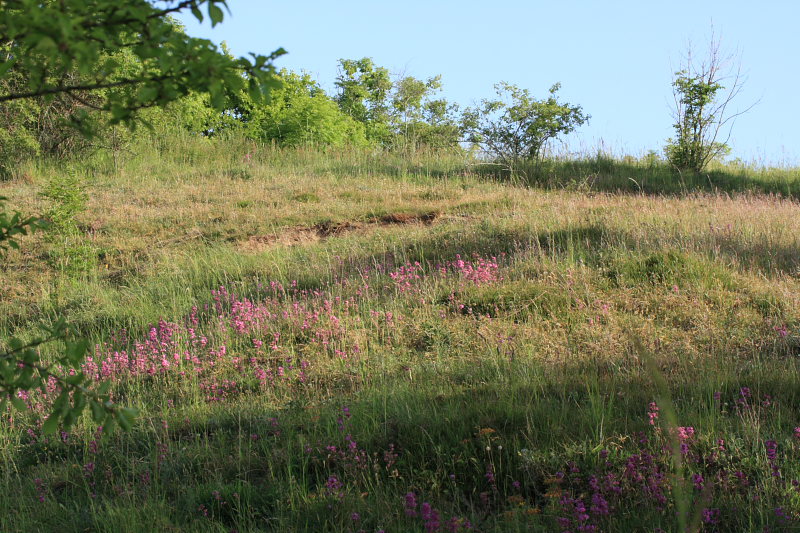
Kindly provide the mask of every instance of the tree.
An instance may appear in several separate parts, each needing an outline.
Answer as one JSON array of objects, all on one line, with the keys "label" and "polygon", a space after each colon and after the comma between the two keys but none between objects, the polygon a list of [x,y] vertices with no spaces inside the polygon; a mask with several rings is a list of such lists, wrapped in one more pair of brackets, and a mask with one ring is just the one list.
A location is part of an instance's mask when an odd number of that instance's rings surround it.
[{"label": "tree", "polygon": [[346,114],[365,125],[368,139],[381,143],[386,143],[391,140],[390,115],[390,107],[389,96],[392,89],[392,81],[386,68],[376,66],[371,58],[364,58],[357,60],[339,59],[339,71],[335,83],[338,90],[335,100]]},{"label": "tree", "polygon": [[340,59],[336,84],[338,91],[334,99],[342,111],[365,126],[368,140],[385,147],[416,149],[423,146],[438,148],[458,146],[460,129],[455,116],[459,107],[442,99],[435,99],[434,95],[441,90],[441,75],[422,80],[409,76],[399,76],[393,81],[387,69],[376,65],[372,59],[367,57],[358,60]]},{"label": "tree", "polygon": [[432,148],[447,148],[459,145],[460,130],[455,115],[458,109],[457,104],[452,104],[443,99],[434,99],[433,95],[442,89],[441,76],[435,76],[424,81],[406,75],[395,82],[391,99],[393,113],[392,120],[397,138],[396,144],[401,143],[404,147],[415,149],[425,146]]},{"label": "tree", "polygon": [[[169,17],[174,14],[189,11],[202,22],[204,6],[213,26],[222,21],[226,0],[41,0],[0,0],[0,114],[25,118],[30,102],[50,104],[58,99],[77,104],[66,108],[58,124],[75,128],[85,139],[95,134],[98,124],[89,111],[98,112],[109,124],[135,124],[139,109],[165,106],[191,93],[208,93],[210,103],[220,111],[226,105],[226,96],[246,90],[253,100],[259,101],[276,82],[272,61],[285,52],[280,49],[267,56],[253,54],[251,59],[230,57],[207,40],[188,37]],[[95,422],[108,428],[113,422],[127,428],[134,413],[110,402],[107,383],[97,386],[80,370],[88,342],[73,337],[63,320],[46,329],[43,337],[27,342],[11,338],[0,351],[0,408],[9,403],[20,410],[26,407],[21,395],[30,390],[56,386],[51,412],[43,427],[46,433],[55,431],[58,425],[71,426],[88,404]],[[17,245],[15,238],[45,224],[39,218],[8,214],[0,200],[0,252]],[[54,341],[65,342],[64,349],[47,361],[40,355],[39,346]],[[4,126],[0,140],[11,138],[26,140]],[[121,54],[127,54],[133,61],[120,61]]]},{"label": "tree", "polygon": [[482,147],[512,170],[522,160],[539,160],[545,147],[550,140],[570,133],[577,127],[587,122],[590,116],[583,113],[582,108],[558,101],[556,94],[561,85],[557,83],[550,88],[548,98],[541,100],[536,100],[531,96],[529,91],[508,83],[502,82],[494,86],[498,97],[493,100],[484,99],[479,107],[465,110],[462,120],[469,141]]},{"label": "tree", "polygon": [[250,105],[242,114],[242,119],[245,123],[245,131],[248,136],[263,141],[274,141],[281,145],[292,146],[308,144],[339,146],[343,145],[364,146],[368,143],[364,124],[341,111],[337,105],[307,73],[298,74],[282,69],[280,73],[281,87],[272,91],[268,103],[259,105]]},{"label": "tree", "polygon": [[[205,18],[200,8],[205,5],[213,26],[222,21],[226,0],[163,0],[161,9],[146,0],[62,0],[58,1],[24,0],[3,0],[0,18],[0,44],[11,47],[6,60],[0,64],[0,77],[4,78],[14,68],[27,76],[25,87],[0,92],[0,103],[43,96],[67,95],[78,98],[80,93],[101,94],[102,102],[88,106],[109,112],[113,123],[129,120],[137,109],[165,105],[192,91],[207,92],[213,105],[220,109],[224,106],[226,93],[247,87],[252,97],[258,100],[275,82],[273,60],[285,52],[280,48],[268,56],[253,55],[251,59],[230,57],[208,40],[188,37],[168,16],[189,10],[201,21]],[[128,49],[139,61],[123,65],[114,53]],[[76,125],[81,125],[81,113],[73,118]],[[70,76],[76,70],[80,77]]]},{"label": "tree", "polygon": [[720,50],[720,42],[712,36],[707,58],[697,63],[690,45],[683,65],[673,76],[672,84],[674,103],[673,113],[675,138],[669,139],[665,151],[669,163],[679,171],[701,172],[712,160],[728,153],[729,149],[728,143],[735,118],[751,109],[755,104],[741,111],[731,112],[729,106],[742,90],[744,84],[740,62],[732,55],[724,55]]}]

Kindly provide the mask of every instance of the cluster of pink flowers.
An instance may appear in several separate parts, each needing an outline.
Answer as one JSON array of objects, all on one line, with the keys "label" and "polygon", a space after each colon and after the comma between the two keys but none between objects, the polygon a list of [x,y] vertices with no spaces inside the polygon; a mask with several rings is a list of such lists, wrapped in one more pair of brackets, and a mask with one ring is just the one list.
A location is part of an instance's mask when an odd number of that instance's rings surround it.
[{"label": "cluster of pink flowers", "polygon": [[659,406],[654,402],[650,402],[649,407],[648,416],[650,425],[654,426],[656,425],[656,421],[659,417]]},{"label": "cluster of pink flowers", "polygon": [[[361,355],[361,349],[350,334],[351,324],[362,325],[366,304],[371,303],[370,282],[381,286],[380,279],[387,274],[395,288],[402,292],[418,290],[420,283],[431,276],[474,284],[492,283],[502,279],[499,273],[500,266],[496,257],[486,258],[475,254],[470,261],[458,256],[453,260],[440,265],[426,266],[419,262],[407,263],[398,267],[379,265],[361,270],[358,281],[344,277],[338,278],[327,289],[300,289],[296,280],[286,285],[279,281],[258,284],[255,298],[239,297],[223,286],[211,291],[211,301],[200,308],[196,306],[181,320],[174,322],[163,320],[152,326],[142,338],[132,340],[124,330],[112,335],[109,342],[98,345],[82,365],[82,371],[96,381],[117,381],[133,379],[195,379],[208,401],[223,401],[252,388],[251,382],[264,389],[282,382],[303,384],[308,381],[309,361],[295,356],[292,347],[285,345],[283,338],[318,347],[320,351],[345,362],[353,361]],[[18,395],[32,409],[42,410],[59,389],[54,378],[45,392],[18,391]],[[369,309],[374,325],[381,331],[391,332],[403,322],[402,315],[386,310]],[[347,297],[334,295],[335,289],[352,295]]]},{"label": "cluster of pink flowers", "polygon": [[456,259],[448,263],[444,266],[440,267],[440,272],[445,274],[449,271],[455,273],[463,279],[479,285],[497,282],[502,280],[499,274],[499,266],[497,258],[493,256],[488,259],[482,257],[478,255],[474,256],[473,261],[465,261],[460,255],[456,255]]},{"label": "cluster of pink flowers", "polygon": [[419,262],[409,262],[390,272],[389,276],[393,281],[397,289],[401,292],[410,292],[418,290],[419,282],[430,276],[429,272],[436,274],[442,279],[452,278],[477,285],[494,283],[502,280],[500,273],[500,266],[498,258],[494,256],[486,258],[475,253],[471,260],[466,260],[460,255],[456,255],[454,260],[427,267]]}]

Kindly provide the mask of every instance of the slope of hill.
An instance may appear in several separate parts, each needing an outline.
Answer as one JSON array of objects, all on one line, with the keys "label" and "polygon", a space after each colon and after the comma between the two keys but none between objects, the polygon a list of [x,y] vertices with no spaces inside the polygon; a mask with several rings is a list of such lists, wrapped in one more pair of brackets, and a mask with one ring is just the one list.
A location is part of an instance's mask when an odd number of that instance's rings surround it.
[{"label": "slope of hill", "polygon": [[605,190],[596,186],[540,189],[484,178],[456,157],[254,149],[247,145],[186,144],[127,158],[117,169],[97,160],[58,168],[42,164],[16,180],[0,183],[0,192],[27,212],[48,212],[60,222],[57,229],[27,238],[1,269],[0,328],[4,334],[31,335],[37,322],[65,315],[97,345],[84,368],[99,380],[112,380],[116,401],[142,409],[132,431],[105,436],[87,421],[55,438],[39,435],[39,415],[47,406],[46,393],[29,391],[30,415],[5,415],[1,431],[5,498],[0,499],[0,528],[4,531],[621,531],[686,526],[709,531],[790,530],[800,518],[800,387],[800,206],[794,198],[751,193]]}]

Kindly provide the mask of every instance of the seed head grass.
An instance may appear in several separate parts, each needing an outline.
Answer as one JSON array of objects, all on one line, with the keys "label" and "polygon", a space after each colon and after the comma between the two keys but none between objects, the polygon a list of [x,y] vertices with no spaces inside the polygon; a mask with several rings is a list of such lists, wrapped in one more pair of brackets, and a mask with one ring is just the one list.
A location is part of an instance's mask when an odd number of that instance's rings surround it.
[{"label": "seed head grass", "polygon": [[20,211],[46,213],[52,201],[38,193],[62,172],[78,178],[89,198],[74,220],[80,239],[62,243],[54,233],[27,236],[0,268],[0,329],[3,338],[33,336],[39,324],[65,315],[94,346],[82,369],[99,381],[111,381],[114,401],[141,409],[133,430],[108,434],[86,419],[56,436],[42,436],[41,421],[55,390],[22,392],[29,411],[3,413],[0,434],[4,499],[0,497],[0,529],[4,531],[529,531],[695,531],[794,530],[800,522],[800,209],[796,196],[797,170],[719,167],[706,180],[676,176],[652,161],[590,158],[552,163],[513,180],[454,153],[382,154],[367,151],[261,148],[235,139],[214,142],[177,136],[170,144],[144,143],[112,165],[106,155],[65,163],[39,161],[0,187]]}]

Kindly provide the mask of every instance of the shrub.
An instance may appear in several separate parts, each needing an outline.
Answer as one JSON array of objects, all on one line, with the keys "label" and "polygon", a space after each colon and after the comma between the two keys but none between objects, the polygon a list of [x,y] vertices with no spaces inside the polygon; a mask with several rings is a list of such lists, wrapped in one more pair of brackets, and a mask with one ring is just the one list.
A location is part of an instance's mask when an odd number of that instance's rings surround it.
[{"label": "shrub", "polygon": [[546,99],[536,100],[531,96],[529,91],[505,82],[495,85],[498,100],[483,100],[478,108],[468,108],[463,114],[463,126],[468,135],[469,141],[479,145],[511,169],[524,159],[538,161],[546,144],[554,138],[571,133],[575,128],[584,124],[589,120],[590,116],[584,113],[581,107],[559,102],[556,95],[560,87],[558,83],[552,86]]},{"label": "shrub", "polygon": [[[675,138],[669,139],[664,152],[670,164],[679,171],[701,172],[713,160],[729,153],[728,141],[734,119],[754,106],[733,113],[729,107],[744,85],[739,66],[733,62],[733,56],[722,56],[719,41],[712,37],[707,58],[698,64],[690,49],[681,69],[674,74],[672,83],[674,100],[673,111]],[[727,86],[722,84],[727,79]]]},{"label": "shrub", "polygon": [[267,104],[251,107],[245,118],[247,125],[246,129],[248,136],[263,141],[274,141],[281,145],[292,146],[308,144],[341,146],[346,144],[360,146],[368,144],[364,126],[360,123],[340,110],[335,101],[328,97],[315,81],[307,73],[299,74],[283,70],[280,74],[282,86],[272,92],[270,100]]}]

